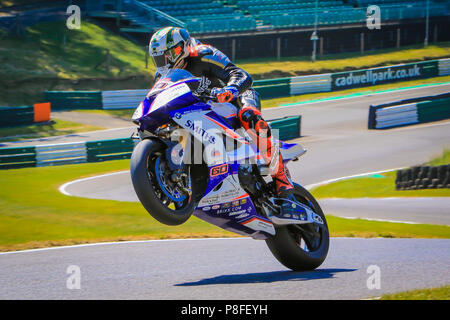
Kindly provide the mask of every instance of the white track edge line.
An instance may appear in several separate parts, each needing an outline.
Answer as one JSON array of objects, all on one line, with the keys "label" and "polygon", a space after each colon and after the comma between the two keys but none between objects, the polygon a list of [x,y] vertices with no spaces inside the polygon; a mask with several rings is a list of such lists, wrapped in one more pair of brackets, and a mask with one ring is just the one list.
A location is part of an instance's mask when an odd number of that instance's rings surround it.
[{"label": "white track edge line", "polygon": [[351,96],[334,97],[329,97],[330,99],[325,98],[321,101],[317,101],[307,102],[301,101],[296,104],[286,105],[281,105],[276,107],[266,108],[262,110],[282,109],[301,106],[313,104],[330,102],[348,99],[351,99],[364,97],[377,95],[382,94],[386,94],[397,93],[405,91],[417,90],[421,89],[438,87],[443,86],[449,86],[450,84],[446,83],[447,84],[442,84],[426,86],[413,88],[408,88],[404,89],[400,88],[391,90],[386,92],[373,92],[359,95]]},{"label": "white track edge line", "polygon": [[375,174],[404,169],[406,167],[398,167],[400,168],[396,168],[378,171],[369,172],[358,174],[342,177],[326,180],[318,183],[306,185],[305,188],[309,190],[313,188],[331,183],[343,180],[370,175]]},{"label": "white track edge line", "polygon": [[17,253],[23,253],[38,252],[43,251],[64,249],[77,248],[83,247],[98,246],[120,244],[136,244],[140,243],[161,242],[189,241],[212,240],[224,240],[233,239],[231,240],[240,239],[252,239],[248,237],[238,237],[220,238],[216,238],[210,237],[212,238],[190,238],[168,239],[141,240],[120,241],[104,242],[90,243],[74,245],[58,246],[43,248],[31,249],[14,251],[0,252],[0,255],[3,255]]},{"label": "white track edge line", "polygon": [[60,192],[65,195],[69,196],[73,196],[73,195],[66,191],[66,188],[72,184],[74,184],[80,182],[91,180],[102,177],[110,176],[114,175],[123,174],[128,172],[128,170],[124,170],[124,171],[115,172],[111,173],[93,176],[91,177],[83,178],[67,182],[68,183],[65,183],[58,188],[59,192]]}]

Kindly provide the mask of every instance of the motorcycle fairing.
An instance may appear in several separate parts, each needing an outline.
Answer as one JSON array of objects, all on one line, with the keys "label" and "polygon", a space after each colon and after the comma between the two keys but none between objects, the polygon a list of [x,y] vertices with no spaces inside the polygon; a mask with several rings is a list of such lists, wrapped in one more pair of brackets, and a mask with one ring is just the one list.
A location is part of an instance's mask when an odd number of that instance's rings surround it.
[{"label": "motorcycle fairing", "polygon": [[[250,159],[262,160],[257,148],[246,137],[242,136],[235,131],[230,121],[237,121],[236,115],[231,114],[227,117],[222,117],[213,111],[210,104],[204,103],[193,95],[187,83],[197,80],[191,79],[184,79],[167,85],[162,88],[156,88],[159,94],[152,94],[152,90],[133,116],[133,120],[137,120],[141,125],[141,130],[147,130],[151,132],[160,126],[173,120],[186,130],[204,145],[205,149],[213,153],[206,152],[206,161],[210,174],[209,181],[203,196],[193,213],[199,218],[229,231],[259,239],[265,239],[275,234],[275,229],[272,222],[257,212],[250,196],[240,185],[238,177],[238,169],[241,162]],[[223,149],[214,148],[223,137],[216,132],[238,141],[239,148],[230,151],[226,151],[226,155],[222,154]],[[220,171],[216,174],[211,174],[215,167],[227,165],[227,170]],[[290,149],[295,145],[281,144],[280,149]],[[247,152],[243,152],[246,147]]]},{"label": "motorcycle fairing", "polygon": [[[189,131],[194,137],[202,142],[205,147],[205,160],[208,165],[209,175],[209,181],[203,196],[193,213],[197,217],[226,230],[258,239],[265,239],[276,232],[272,222],[258,213],[249,195],[240,185],[238,175],[239,162],[228,163],[229,157],[221,154],[218,158],[211,156],[207,150],[224,152],[223,148],[214,148],[221,145],[222,138],[213,132],[221,133],[239,141],[243,144],[249,144],[247,140],[233,131],[230,125],[220,118],[206,103],[201,110],[198,103],[194,108],[188,107],[171,112],[172,119],[182,127]],[[253,149],[251,156],[256,156],[258,152]],[[242,160],[248,159],[248,155],[242,157]],[[221,171],[214,172],[217,167]]]},{"label": "motorcycle fairing", "polygon": [[264,217],[258,214],[249,195],[240,185],[237,174],[226,173],[224,178],[211,180],[210,181],[207,189],[211,191],[205,193],[205,195],[200,201],[193,214],[199,218],[210,223],[229,231],[244,235],[253,237],[255,239],[265,239],[271,235],[275,235],[275,229],[272,222]]}]

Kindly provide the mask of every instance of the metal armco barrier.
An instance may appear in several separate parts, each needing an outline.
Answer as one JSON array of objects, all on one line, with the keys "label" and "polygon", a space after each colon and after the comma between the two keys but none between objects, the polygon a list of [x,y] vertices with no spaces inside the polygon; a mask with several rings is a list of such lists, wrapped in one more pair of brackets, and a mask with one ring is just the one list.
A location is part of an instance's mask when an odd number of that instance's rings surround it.
[{"label": "metal armco barrier", "polygon": [[15,148],[0,148],[0,169],[10,169],[17,168],[32,167],[36,166],[36,151],[34,146],[29,147]]},{"label": "metal armco barrier", "polygon": [[323,92],[331,91],[331,74],[319,74],[321,75],[301,76],[290,78],[290,95],[296,95],[308,93]]},{"label": "metal armco barrier", "polygon": [[443,59],[439,60],[438,69],[439,67],[439,75],[441,76],[450,75],[450,59]]},{"label": "metal armco barrier", "polygon": [[33,106],[23,106],[21,107],[4,107],[0,108],[0,127],[20,125],[25,125],[34,123],[34,110]]},{"label": "metal armco barrier", "polygon": [[[313,75],[260,80],[254,80],[253,86],[263,99],[277,98],[310,93],[335,91],[376,85],[398,81],[421,79],[438,76],[450,75],[450,59],[435,60],[397,65],[345,72]],[[95,91],[44,91],[45,100],[51,102],[53,107],[57,109],[79,109],[83,108],[98,109],[115,109],[136,108],[145,97],[150,89],[139,89],[135,90]]]},{"label": "metal armco barrier", "polygon": [[371,105],[369,109],[368,129],[383,129],[412,124],[436,121],[450,118],[450,93],[440,94],[440,95],[416,98],[403,100],[380,105]]},{"label": "metal armco barrier", "polygon": [[406,169],[398,170],[397,173],[395,182],[397,190],[408,190],[423,189],[446,188],[450,188],[450,164],[445,165],[435,166],[417,166]]},{"label": "metal armco barrier", "polygon": [[276,79],[258,80],[254,81],[253,86],[258,93],[260,94],[261,98],[272,98],[289,96],[290,92],[290,84],[291,78],[280,78]]},{"label": "metal armco barrier", "polygon": [[147,89],[139,89],[137,90],[126,90],[106,91],[102,91],[101,96],[102,94],[102,103],[103,109],[130,109],[137,108],[142,101],[143,101],[147,94],[149,90]]},{"label": "metal armco barrier", "polygon": [[135,140],[129,138],[125,139],[118,139],[106,140],[98,141],[86,142],[87,158],[87,162],[98,162],[112,160],[122,159],[126,159],[130,158],[135,145]]},{"label": "metal armco barrier", "polygon": [[[129,138],[105,140],[45,145],[17,148],[0,148],[0,169],[9,169],[29,167],[56,166],[54,165],[75,164],[89,162],[98,162],[121,159],[129,159],[135,146],[138,142]],[[301,136],[301,115],[294,117],[286,117],[269,121],[270,128],[279,130],[279,139],[284,140],[288,140],[297,138]]]},{"label": "metal armco barrier", "polygon": [[102,109],[102,98],[101,91],[44,91],[44,99],[51,103],[53,109]]},{"label": "metal armco barrier", "polygon": [[14,126],[27,125],[39,122],[45,122],[50,121],[50,117],[51,109],[50,103],[39,103],[31,106],[11,107],[0,107],[0,127],[10,127]]},{"label": "metal armco barrier", "polygon": [[69,143],[50,145],[35,146],[36,154],[36,167],[47,166],[51,166],[65,164],[73,164],[86,162],[86,151],[85,142],[80,142],[76,143]]},{"label": "metal armco barrier", "polygon": [[284,140],[288,140],[297,138],[301,136],[301,116],[288,117],[277,119],[271,120],[269,123],[271,129],[279,130],[279,139]]}]

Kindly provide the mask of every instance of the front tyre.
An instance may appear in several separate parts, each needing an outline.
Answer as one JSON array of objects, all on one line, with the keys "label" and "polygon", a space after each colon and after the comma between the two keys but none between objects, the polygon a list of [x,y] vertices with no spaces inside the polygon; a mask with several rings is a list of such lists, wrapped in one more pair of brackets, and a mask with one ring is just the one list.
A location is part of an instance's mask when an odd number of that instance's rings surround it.
[{"label": "front tyre", "polygon": [[166,145],[158,140],[146,139],[139,142],[132,153],[130,164],[130,169],[131,177],[134,189],[140,201],[149,214],[161,223],[168,225],[180,225],[189,219],[195,207],[192,195],[184,194],[180,193],[170,180],[171,174],[165,166],[165,153]]},{"label": "front tyre", "polygon": [[327,255],[329,247],[329,232],[325,216],[319,205],[312,195],[306,189],[295,183],[294,191],[294,195],[297,201],[309,206],[313,211],[321,217],[324,223],[323,225],[313,223],[305,224],[295,224],[276,227],[276,235],[266,240],[267,245],[272,253],[278,261],[288,268],[294,271],[310,271],[315,269],[321,265],[325,259]]}]

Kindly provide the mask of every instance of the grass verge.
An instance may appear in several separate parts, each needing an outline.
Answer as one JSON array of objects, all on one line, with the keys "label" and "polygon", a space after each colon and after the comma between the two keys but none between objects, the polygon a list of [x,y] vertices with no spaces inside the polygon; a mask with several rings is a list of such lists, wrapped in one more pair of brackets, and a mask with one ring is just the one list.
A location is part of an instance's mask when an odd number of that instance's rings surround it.
[{"label": "grass verge", "polygon": [[144,46],[139,46],[124,38],[106,30],[95,24],[88,21],[83,21],[79,30],[68,30],[65,21],[56,21],[37,24],[26,28],[25,36],[15,36],[9,35],[3,38],[0,47],[0,59],[2,63],[0,67],[0,74],[10,80],[24,80],[32,78],[59,78],[63,79],[100,78],[131,76],[139,74],[151,75],[152,69],[145,70],[145,53]]},{"label": "grass verge", "polygon": [[[68,245],[93,242],[153,239],[205,237],[234,237],[238,235],[226,231],[193,217],[184,225],[173,227],[165,226],[150,217],[140,203],[90,199],[66,196],[58,191],[59,186],[66,182],[80,178],[115,171],[127,170],[129,166],[129,159],[99,163],[92,163],[52,167],[28,168],[0,171],[0,243],[0,251],[8,251],[62,245]],[[409,225],[393,223],[358,220],[350,220],[329,216],[329,224],[332,236],[383,237],[450,238],[450,227],[430,225]]]},{"label": "grass verge", "polygon": [[364,177],[357,177],[335,182],[314,188],[312,191],[317,198],[359,198],[368,197],[372,198],[393,197],[445,197],[450,196],[450,189],[435,189],[413,190],[396,190],[395,185],[396,171],[392,171]]},{"label": "grass verge", "polygon": [[145,70],[145,48],[84,19],[79,30],[69,30],[64,21],[42,23],[26,28],[25,36],[18,36],[8,35],[3,37],[0,46],[0,105],[8,105],[12,106],[27,105],[39,102],[43,99],[42,92],[46,90],[110,90],[148,88],[152,85],[154,68],[150,62],[149,67]]},{"label": "grass verge", "polygon": [[[409,190],[396,190],[395,187],[396,171],[387,172],[363,177],[357,177],[335,182],[314,188],[312,191],[317,198],[357,198],[368,197],[372,198],[391,197],[446,197],[450,196],[450,189],[431,189]],[[450,150],[444,150],[441,156],[435,158],[428,162],[429,165],[437,166],[438,165],[450,163]]]},{"label": "grass verge", "polygon": [[381,296],[380,300],[450,300],[450,285],[441,287],[435,288],[414,290],[403,292],[392,294],[386,294]]},{"label": "grass verge", "polygon": [[68,121],[55,119],[48,122],[32,124],[33,125],[28,125],[12,127],[0,128],[0,142],[8,142],[54,136],[71,134],[83,132],[105,129],[101,127],[85,125]]}]

